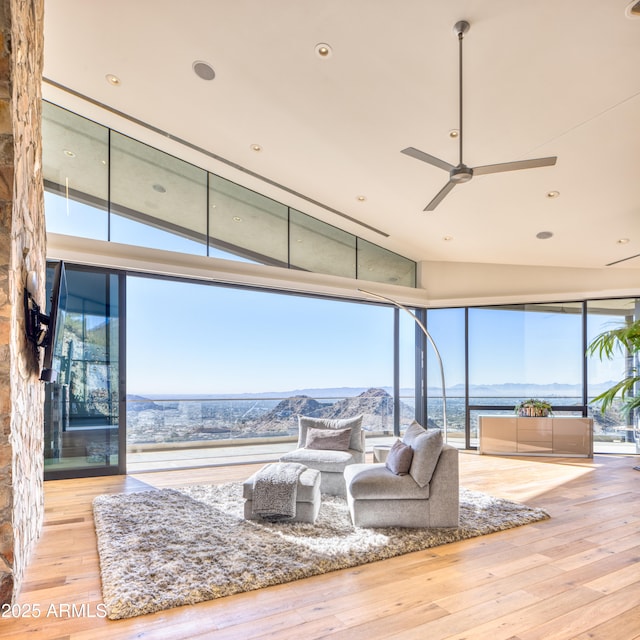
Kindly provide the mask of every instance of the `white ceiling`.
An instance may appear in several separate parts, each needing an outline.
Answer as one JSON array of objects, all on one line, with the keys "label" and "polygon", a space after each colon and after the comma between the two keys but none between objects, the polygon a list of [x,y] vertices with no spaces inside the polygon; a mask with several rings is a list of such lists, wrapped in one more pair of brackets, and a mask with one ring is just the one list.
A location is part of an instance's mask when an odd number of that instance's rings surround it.
[{"label": "white ceiling", "polygon": [[[624,16],[629,0],[538,0],[534,3],[510,0],[347,0],[108,0],[45,0],[45,97],[91,117],[97,112],[69,93],[53,87],[54,82],[287,188],[283,191],[212,157],[188,149],[185,158],[414,260],[450,261],[599,268],[640,252],[640,20]],[[482,176],[456,187],[432,213],[422,210],[448,180],[447,172],[399,153],[410,145],[457,165],[459,144],[448,133],[458,127],[458,44],[452,28],[462,18],[472,25],[464,40],[464,162],[473,166],[556,155],[556,166]],[[191,67],[196,59],[210,63],[217,75],[211,82],[197,78]],[[148,143],[178,153],[167,138],[146,132]],[[315,53],[317,43],[329,43],[333,54],[324,60]],[[620,264],[624,268],[640,268],[640,257]],[[122,82],[114,88],[104,75],[115,74]],[[317,206],[291,194],[292,190],[327,207]],[[552,231],[552,239],[536,240],[539,231]],[[561,192],[555,200],[545,197],[551,189]],[[331,210],[362,222],[363,227]]]}]

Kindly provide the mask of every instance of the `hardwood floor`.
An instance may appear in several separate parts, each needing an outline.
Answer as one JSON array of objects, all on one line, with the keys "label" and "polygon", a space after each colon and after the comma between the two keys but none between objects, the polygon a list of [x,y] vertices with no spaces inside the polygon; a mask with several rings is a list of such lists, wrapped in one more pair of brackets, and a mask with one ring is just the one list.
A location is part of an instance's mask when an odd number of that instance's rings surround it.
[{"label": "hardwood floor", "polygon": [[310,640],[317,638],[360,640],[464,639],[469,640],[623,640],[640,639],[640,472],[633,470],[639,458],[619,456],[597,456],[591,459],[501,458],[461,452],[461,485],[547,509],[552,517],[547,521],[296,582],[131,619],[113,622],[102,617],[99,568],[90,502],[98,494],[198,483],[243,480],[259,466],[235,466],[45,483],[45,525],[12,616],[0,618],[0,638],[50,640],[67,638],[77,640],[163,639],[168,640],[184,638]]}]

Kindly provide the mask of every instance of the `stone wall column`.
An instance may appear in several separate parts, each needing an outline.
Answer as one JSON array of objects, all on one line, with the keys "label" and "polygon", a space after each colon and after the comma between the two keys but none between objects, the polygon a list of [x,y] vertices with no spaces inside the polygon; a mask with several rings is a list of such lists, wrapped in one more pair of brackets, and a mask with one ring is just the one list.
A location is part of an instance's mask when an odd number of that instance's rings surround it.
[{"label": "stone wall column", "polygon": [[44,304],[46,244],[41,163],[41,90],[43,50],[43,0],[0,0],[0,604],[12,602],[18,592],[30,554],[41,531],[44,511],[43,500],[43,387],[39,379],[39,354],[24,336],[23,292],[28,272],[35,271],[39,280],[38,303]]}]

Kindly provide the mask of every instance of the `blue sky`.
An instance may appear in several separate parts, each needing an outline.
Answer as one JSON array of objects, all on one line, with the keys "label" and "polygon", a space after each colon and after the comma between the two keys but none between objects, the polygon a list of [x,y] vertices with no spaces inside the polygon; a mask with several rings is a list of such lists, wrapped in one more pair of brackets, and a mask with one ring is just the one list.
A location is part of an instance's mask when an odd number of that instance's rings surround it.
[{"label": "blue sky", "polygon": [[[128,278],[127,285],[128,336],[127,374],[129,393],[229,393],[286,391],[304,388],[354,386],[372,387],[391,386],[393,382],[392,310],[376,305],[352,304],[294,296],[143,278]],[[413,362],[407,368],[404,383],[413,385]]]},{"label": "blue sky", "polygon": [[[527,312],[477,308],[469,310],[469,378],[472,385],[516,383],[537,384],[581,384],[583,357],[581,337],[581,314],[531,311],[536,305],[530,305]],[[444,309],[429,313],[429,329],[443,357],[447,387],[464,383],[464,309]],[[622,358],[601,362],[593,357],[588,364],[588,377],[591,384],[599,384],[619,379],[623,370]],[[619,318],[603,315],[588,315],[588,341],[600,332],[618,324]],[[431,382],[440,374],[433,360],[429,372]]]},{"label": "blue sky", "polygon": [[[211,394],[290,391],[304,388],[389,387],[393,384],[392,309],[378,305],[360,304],[155,279],[130,277],[127,286],[128,336],[127,373],[129,393]],[[581,384],[581,316],[577,314],[533,313],[480,309],[470,309],[470,380],[472,384],[502,384],[511,382],[535,384]],[[444,359],[447,387],[464,383],[464,310],[448,309],[430,313],[429,328]],[[408,315],[401,311],[401,387],[412,388],[414,379],[413,350],[414,323]],[[615,379],[620,374],[620,363],[591,363],[590,378],[594,383]],[[435,358],[430,357],[429,385],[439,385],[439,372]],[[598,317],[598,323],[612,320]]]},{"label": "blue sky", "polygon": [[490,309],[471,309],[469,318],[470,328],[470,382],[478,384],[501,384],[505,382],[518,382],[534,384],[560,383],[565,384],[579,384],[582,379],[582,368],[581,315],[538,312],[529,313]]}]

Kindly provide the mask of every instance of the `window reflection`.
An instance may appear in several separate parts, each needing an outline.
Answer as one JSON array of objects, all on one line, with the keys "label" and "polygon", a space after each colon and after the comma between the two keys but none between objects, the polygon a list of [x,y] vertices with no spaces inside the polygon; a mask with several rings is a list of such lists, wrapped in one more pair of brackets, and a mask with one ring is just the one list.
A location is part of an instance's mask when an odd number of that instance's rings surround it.
[{"label": "window reflection", "polygon": [[206,220],[203,213],[206,209],[206,172],[192,165],[125,136],[112,132],[111,143],[111,225],[110,240],[161,249],[206,255]]},{"label": "window reflection", "polygon": [[105,209],[85,204],[77,200],[67,198],[56,192],[45,191],[45,214],[47,231],[77,237],[107,241],[108,237],[108,215]]},{"label": "window reflection", "polygon": [[359,238],[357,244],[357,278],[365,280],[406,286],[415,288],[415,263],[399,255]]},{"label": "window reflection", "polygon": [[106,128],[44,101],[42,120],[43,147],[42,151],[43,177],[46,191],[45,204],[47,230],[51,232],[108,241],[108,180],[109,132]]},{"label": "window reflection", "polygon": [[288,266],[288,210],[286,206],[227,180],[211,174],[209,178],[210,184],[209,202],[210,234],[210,243],[215,249],[259,263],[280,266]]},{"label": "window reflection", "polygon": [[290,210],[290,263],[292,267],[314,272],[356,278],[356,240],[355,236],[295,210]]},{"label": "window reflection", "polygon": [[83,469],[108,468],[118,469],[119,461],[119,318],[120,314],[118,301],[119,281],[116,275],[97,272],[83,271],[67,265],[66,272],[68,293],[63,333],[61,366],[57,382],[45,384],[45,473],[49,477]]}]

